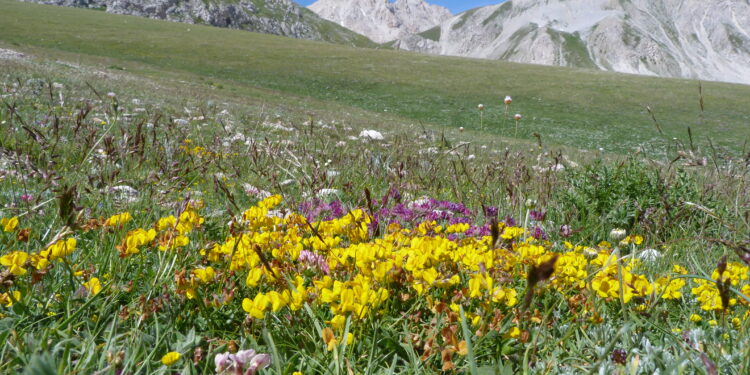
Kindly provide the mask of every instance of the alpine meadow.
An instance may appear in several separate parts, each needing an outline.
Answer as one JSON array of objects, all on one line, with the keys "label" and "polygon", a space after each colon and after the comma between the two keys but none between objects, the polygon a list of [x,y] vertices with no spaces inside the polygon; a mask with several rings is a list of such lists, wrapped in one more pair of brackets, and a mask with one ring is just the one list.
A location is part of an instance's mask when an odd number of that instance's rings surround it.
[{"label": "alpine meadow", "polygon": [[[285,0],[296,16],[274,14],[268,1],[184,0],[173,4],[212,9],[224,3],[258,13],[279,36],[254,32],[211,25],[197,16],[180,13],[179,22],[112,13],[106,6],[85,9],[0,0],[0,374],[474,374],[749,374],[750,365],[750,85],[413,53],[373,41]],[[437,16],[447,30],[452,16],[447,10]]]}]

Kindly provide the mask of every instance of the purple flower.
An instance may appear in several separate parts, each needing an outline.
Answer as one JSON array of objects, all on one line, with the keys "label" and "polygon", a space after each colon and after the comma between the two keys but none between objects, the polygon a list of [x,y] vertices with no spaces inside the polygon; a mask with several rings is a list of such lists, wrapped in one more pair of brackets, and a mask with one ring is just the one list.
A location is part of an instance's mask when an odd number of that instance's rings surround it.
[{"label": "purple flower", "polygon": [[564,238],[570,237],[572,234],[572,230],[569,225],[562,225],[560,228],[560,235]]},{"label": "purple flower", "polygon": [[33,200],[33,196],[30,194],[24,194],[22,195],[21,195],[20,199],[24,202],[28,203],[32,201]]},{"label": "purple flower", "polygon": [[216,355],[215,359],[216,373],[226,375],[253,375],[259,370],[270,366],[271,362],[271,358],[269,354],[256,353],[254,349],[240,351],[235,354],[227,352]]},{"label": "purple flower", "polygon": [[323,256],[312,252],[307,250],[302,250],[298,258],[299,262],[309,268],[317,269],[327,275],[331,272],[328,264]]},{"label": "purple flower", "polygon": [[300,212],[306,217],[308,221],[316,221],[322,219],[327,221],[339,218],[345,215],[344,209],[342,203],[337,200],[327,204],[325,201],[315,198],[314,200],[302,202],[299,207]]},{"label": "purple flower", "polygon": [[529,213],[530,218],[535,221],[540,222],[545,220],[546,215],[546,211],[541,211],[531,210]]},{"label": "purple flower", "polygon": [[541,240],[546,240],[549,238],[548,237],[545,231],[541,228],[537,226],[532,229],[531,234],[534,238]]},{"label": "purple flower", "polygon": [[484,213],[486,218],[493,218],[497,217],[499,209],[495,206],[487,206],[489,207],[485,207],[485,211]]},{"label": "purple flower", "polygon": [[506,216],[504,220],[505,225],[513,227],[517,225],[517,222],[510,216]]},{"label": "purple flower", "polygon": [[402,197],[399,191],[395,188],[393,188],[392,190],[391,188],[390,196],[398,202],[400,202],[402,198]]}]

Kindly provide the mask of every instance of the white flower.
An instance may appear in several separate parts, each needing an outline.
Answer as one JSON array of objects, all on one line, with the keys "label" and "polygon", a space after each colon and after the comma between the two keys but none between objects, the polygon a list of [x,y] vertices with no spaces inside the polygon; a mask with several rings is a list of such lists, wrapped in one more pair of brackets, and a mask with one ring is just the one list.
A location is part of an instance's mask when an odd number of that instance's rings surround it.
[{"label": "white flower", "polygon": [[514,118],[516,121],[520,121],[522,119],[522,115],[520,114],[515,114]]},{"label": "white flower", "polygon": [[256,197],[260,199],[264,199],[270,197],[272,194],[269,192],[258,188],[250,184],[246,183],[242,185],[245,192],[248,196],[252,196]]},{"label": "white flower", "polygon": [[359,137],[364,139],[377,140],[383,140],[384,136],[380,132],[373,130],[364,130],[360,132]]},{"label": "white flower", "polygon": [[110,92],[107,94],[107,98],[108,97],[112,99],[116,97],[116,94],[114,92]]},{"label": "white flower", "polygon": [[662,257],[662,254],[658,251],[654,249],[650,248],[642,251],[637,257],[645,261],[650,262],[656,261],[657,259]]},{"label": "white flower", "polygon": [[481,111],[485,110],[484,109],[484,105],[483,104],[479,104],[478,106],[478,110]]},{"label": "white flower", "polygon": [[504,100],[504,104],[509,105],[512,103],[512,98],[510,96],[506,96]]},{"label": "white flower", "polygon": [[320,197],[324,197],[332,195],[335,195],[339,194],[339,190],[337,189],[321,189],[318,193],[317,195],[320,199]]}]

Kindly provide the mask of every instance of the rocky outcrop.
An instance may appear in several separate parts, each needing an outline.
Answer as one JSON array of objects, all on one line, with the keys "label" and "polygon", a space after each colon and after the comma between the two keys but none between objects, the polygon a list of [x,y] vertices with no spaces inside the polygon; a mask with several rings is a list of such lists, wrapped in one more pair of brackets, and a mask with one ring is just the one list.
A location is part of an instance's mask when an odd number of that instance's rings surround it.
[{"label": "rocky outcrop", "polygon": [[319,40],[364,45],[371,44],[367,39],[349,30],[322,19],[310,11],[299,6],[291,0],[245,0],[233,1],[211,0],[27,0],[35,2],[54,5],[103,9],[110,13],[130,15],[194,24],[200,24],[265,33],[302,39]]},{"label": "rocky outcrop", "polygon": [[325,19],[331,21],[365,36],[378,43],[384,43],[425,31],[450,18],[452,14],[444,7],[429,4],[422,0],[397,0],[393,2],[386,0],[320,0],[309,6],[309,9]]},{"label": "rocky outcrop", "polygon": [[620,72],[672,77],[694,78],[750,84],[750,3],[746,0],[660,0],[512,0],[504,3],[470,10],[442,22],[430,31],[402,37],[392,45],[402,49],[438,54],[507,60],[526,63],[593,68]]}]

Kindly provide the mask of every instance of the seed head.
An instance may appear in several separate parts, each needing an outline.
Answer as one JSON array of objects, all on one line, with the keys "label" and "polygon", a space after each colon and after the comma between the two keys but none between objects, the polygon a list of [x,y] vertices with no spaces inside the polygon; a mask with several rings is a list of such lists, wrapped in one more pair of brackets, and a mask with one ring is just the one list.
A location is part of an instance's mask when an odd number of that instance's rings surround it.
[{"label": "seed head", "polygon": [[622,365],[625,365],[627,358],[627,354],[625,350],[619,348],[614,350],[613,351],[611,355],[611,360],[615,363]]},{"label": "seed head", "polygon": [[614,242],[618,242],[623,239],[626,235],[626,230],[624,229],[614,228],[610,233],[610,239],[614,241]]}]

